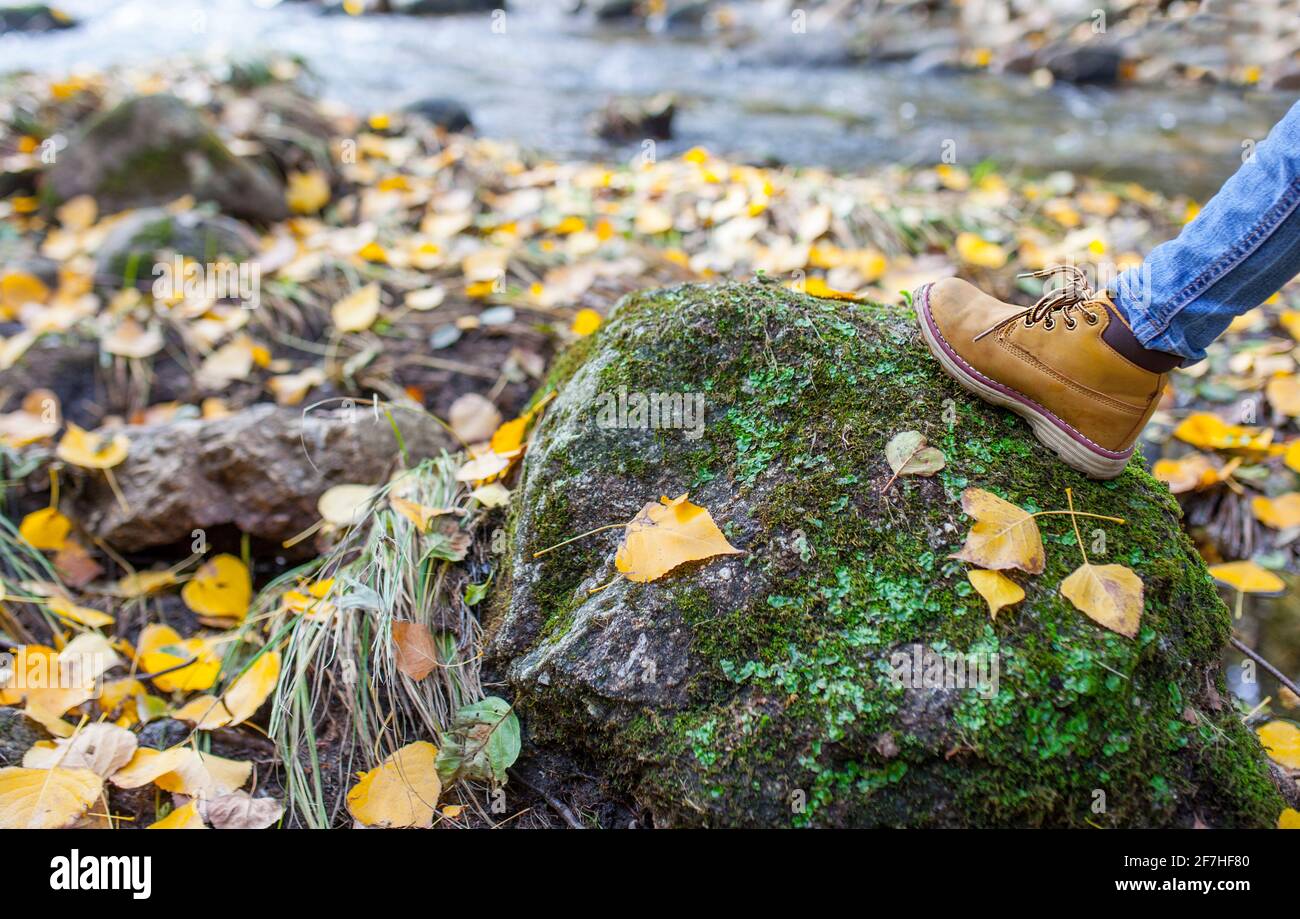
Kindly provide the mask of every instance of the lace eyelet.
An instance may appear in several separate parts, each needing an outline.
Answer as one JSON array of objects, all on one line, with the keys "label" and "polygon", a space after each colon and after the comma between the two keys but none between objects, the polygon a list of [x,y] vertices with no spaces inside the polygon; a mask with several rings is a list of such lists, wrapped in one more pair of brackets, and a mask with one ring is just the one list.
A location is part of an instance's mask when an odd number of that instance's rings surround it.
[{"label": "lace eyelet", "polygon": [[1078,322],[1072,319],[1066,319],[1065,323],[1067,330],[1072,331],[1077,328]]},{"label": "lace eyelet", "polygon": [[1056,325],[1055,320],[1049,319],[1045,321],[1044,326],[1045,330],[1050,331],[1054,330]]},{"label": "lace eyelet", "polygon": [[1096,314],[1092,313],[1086,313],[1086,320],[1089,325],[1096,325],[1100,320]]}]

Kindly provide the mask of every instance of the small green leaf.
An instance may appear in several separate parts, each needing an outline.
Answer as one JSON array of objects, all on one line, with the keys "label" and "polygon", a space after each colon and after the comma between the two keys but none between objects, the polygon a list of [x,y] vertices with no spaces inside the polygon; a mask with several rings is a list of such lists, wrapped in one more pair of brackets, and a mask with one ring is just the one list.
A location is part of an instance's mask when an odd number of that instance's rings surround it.
[{"label": "small green leaf", "polygon": [[469,584],[466,588],[464,598],[466,605],[473,606],[479,603],[486,595],[491,582],[490,578],[482,584]]},{"label": "small green leaf", "polygon": [[894,436],[885,447],[886,460],[894,473],[894,478],[903,475],[913,475],[930,476],[944,468],[946,460],[943,454],[936,448],[927,446],[926,438],[918,431],[905,431]]},{"label": "small green leaf", "polygon": [[437,760],[439,776],[446,782],[462,779],[475,779],[501,785],[507,781],[507,769],[517,760],[521,747],[520,724],[509,703],[497,697],[487,697],[480,702],[461,707],[457,712],[451,729],[441,736],[441,747]]}]

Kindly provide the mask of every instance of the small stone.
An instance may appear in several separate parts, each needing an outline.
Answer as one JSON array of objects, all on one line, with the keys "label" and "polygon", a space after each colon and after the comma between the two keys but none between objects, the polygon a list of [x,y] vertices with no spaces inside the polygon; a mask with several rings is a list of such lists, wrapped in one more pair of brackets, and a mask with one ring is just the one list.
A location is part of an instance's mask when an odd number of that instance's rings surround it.
[{"label": "small stone", "polygon": [[[69,470],[71,515],[91,534],[124,552],[190,541],[193,530],[232,526],[249,535],[280,543],[318,521],[317,499],[329,487],[340,484],[381,482],[401,454],[387,417],[375,418],[368,409],[307,412],[260,403],[224,418],[175,420],[153,426],[130,426],[122,429],[130,441],[127,458],[113,471],[125,502],[119,501],[102,475]],[[404,412],[397,418],[409,456],[425,457],[453,447],[451,439],[432,417]]]},{"label": "small stone", "polygon": [[459,341],[463,334],[460,328],[453,324],[447,324],[438,327],[430,334],[429,341],[430,347],[435,350],[439,350],[447,348]]},{"label": "small stone", "polygon": [[508,324],[514,321],[516,317],[516,311],[510,306],[497,306],[485,310],[479,314],[479,321],[484,326],[496,326]]}]

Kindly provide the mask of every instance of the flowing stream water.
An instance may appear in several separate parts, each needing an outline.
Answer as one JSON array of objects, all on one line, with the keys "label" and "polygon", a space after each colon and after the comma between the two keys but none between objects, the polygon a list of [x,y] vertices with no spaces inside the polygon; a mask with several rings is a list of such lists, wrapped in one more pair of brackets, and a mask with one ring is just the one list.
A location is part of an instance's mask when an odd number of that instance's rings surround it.
[{"label": "flowing stream water", "polygon": [[432,17],[326,15],[313,3],[262,0],[63,0],[59,5],[81,19],[79,27],[52,34],[0,36],[0,73],[25,69],[54,74],[198,53],[251,57],[270,49],[302,55],[321,79],[325,96],[362,110],[388,110],[424,97],[445,95],[465,103],[482,135],[512,139],[553,156],[624,157],[636,151],[611,148],[590,133],[589,117],[613,95],[647,95],[670,90],[681,99],[676,135],[666,152],[697,144],[737,158],[854,170],[891,162],[936,163],[947,141],[968,166],[990,157],[1003,167],[1086,171],[1204,197],[1240,164],[1244,142],[1261,139],[1293,100],[1288,95],[1209,87],[1037,87],[1026,77],[989,74],[918,72],[909,65],[818,65],[831,58],[830,35],[794,34],[775,25],[759,47],[729,48],[718,38],[603,27],[569,14],[531,10],[505,13],[504,33],[494,32],[491,14]]}]

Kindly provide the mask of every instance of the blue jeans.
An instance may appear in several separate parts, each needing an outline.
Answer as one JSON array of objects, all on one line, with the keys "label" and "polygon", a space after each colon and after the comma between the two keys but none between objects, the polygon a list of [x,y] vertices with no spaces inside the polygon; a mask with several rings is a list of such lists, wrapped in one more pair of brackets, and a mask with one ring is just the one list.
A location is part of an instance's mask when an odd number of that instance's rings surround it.
[{"label": "blue jeans", "polygon": [[1147,348],[1179,355],[1191,364],[1205,357],[1205,347],[1217,338],[1235,317],[1262,303],[1300,272],[1300,102],[1296,103],[1249,158],[1176,238],[1153,249],[1139,268],[1127,270],[1114,279],[1113,300],[1128,320],[1138,341]]}]

